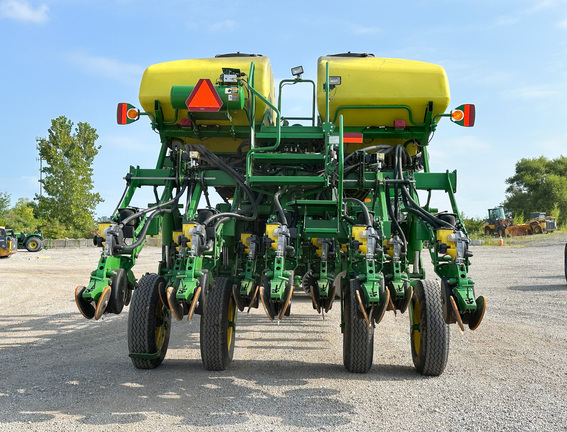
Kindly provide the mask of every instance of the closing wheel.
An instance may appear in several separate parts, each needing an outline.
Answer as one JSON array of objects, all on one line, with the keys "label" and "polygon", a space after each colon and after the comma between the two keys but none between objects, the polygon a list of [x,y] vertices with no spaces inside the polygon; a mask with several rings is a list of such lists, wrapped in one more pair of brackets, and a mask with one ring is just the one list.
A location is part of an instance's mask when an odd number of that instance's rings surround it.
[{"label": "closing wheel", "polygon": [[270,282],[268,278],[263,278],[263,284],[259,287],[260,300],[268,317],[272,321],[277,313],[273,302],[270,301]]},{"label": "closing wheel", "polygon": [[232,294],[232,287],[230,282],[227,278],[221,277],[217,277],[207,296],[207,301],[205,309],[200,321],[200,340],[201,356],[205,370],[214,371],[221,371],[226,369],[232,361],[234,350],[237,307]]},{"label": "closing wheel", "polygon": [[422,375],[439,376],[444,370],[447,364],[449,348],[449,327],[444,320],[441,300],[440,285],[437,281],[429,280],[418,281],[411,301],[410,318],[410,336],[412,356],[416,370]]},{"label": "closing wheel", "polygon": [[95,314],[95,309],[91,302],[84,300],[82,296],[86,288],[87,287],[81,286],[77,286],[75,292],[75,296],[76,304],[79,310],[83,316],[87,319],[92,319]]},{"label": "closing wheel", "polygon": [[[176,320],[181,321],[184,315],[184,309],[182,304],[178,302],[176,296],[177,292],[177,288],[172,287],[168,287],[166,293],[167,302],[166,304],[169,308],[171,313]],[[161,295],[160,298],[161,300]]]},{"label": "closing wheel", "polygon": [[111,280],[111,292],[109,300],[107,307],[107,312],[110,313],[118,314],[122,311],[127,299],[128,293],[128,281],[126,275],[126,271],[121,268],[114,270],[114,275]]},{"label": "closing wheel", "polygon": [[106,311],[108,306],[111,294],[111,287],[107,285],[104,289],[97,302],[95,310],[94,315],[95,320],[99,320]]},{"label": "closing wheel", "polygon": [[134,292],[129,312],[128,327],[128,345],[132,362],[137,369],[152,369],[157,367],[162,363],[167,351],[171,327],[171,315],[160,297],[158,292],[160,284],[165,284],[164,278],[156,274],[145,274],[140,280],[137,288]]},{"label": "closing wheel", "polygon": [[31,236],[26,240],[25,245],[26,249],[30,252],[36,252],[40,250],[41,248],[41,240],[39,237],[35,236]]},{"label": "closing wheel", "polygon": [[364,373],[368,372],[372,365],[374,337],[374,329],[372,325],[369,326],[365,320],[357,317],[358,302],[356,293],[360,288],[360,284],[358,280],[352,279],[349,286],[345,290],[343,309],[343,319],[344,323],[343,340],[343,360],[345,368],[350,372],[355,373]]},{"label": "closing wheel", "polygon": [[476,313],[470,318],[468,323],[469,327],[472,331],[476,330],[482,321],[486,310],[486,300],[485,296],[481,296],[476,299],[477,309]]}]

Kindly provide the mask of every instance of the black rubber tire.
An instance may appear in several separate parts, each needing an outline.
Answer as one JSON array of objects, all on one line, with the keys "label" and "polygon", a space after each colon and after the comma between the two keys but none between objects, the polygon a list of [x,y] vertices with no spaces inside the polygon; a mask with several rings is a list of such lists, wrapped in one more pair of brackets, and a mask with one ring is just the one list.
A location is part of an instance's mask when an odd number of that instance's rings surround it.
[{"label": "black rubber tire", "polygon": [[42,242],[40,238],[36,236],[31,236],[26,240],[25,245],[26,249],[30,252],[36,252],[42,249]]},{"label": "black rubber tire", "polygon": [[109,301],[106,310],[108,313],[112,313],[117,314],[121,313],[125,304],[127,298],[128,292],[128,283],[126,273],[124,269],[120,268],[113,271],[116,272],[115,273],[111,281],[111,293]]},{"label": "black rubber tire", "polygon": [[488,226],[487,225],[484,229],[484,231],[485,235],[490,236],[492,236],[494,234],[492,229]]},{"label": "black rubber tire", "polygon": [[368,326],[366,321],[357,317],[358,301],[356,295],[356,290],[359,289],[360,284],[358,280],[352,279],[349,286],[345,290],[343,310],[344,329],[343,334],[343,362],[346,369],[352,373],[366,373],[371,369],[373,358],[374,332],[374,326]]},{"label": "black rubber tire", "polygon": [[429,280],[418,281],[415,288],[411,304],[410,323],[410,339],[413,362],[416,369],[421,375],[438,376],[442,374],[447,364],[449,349],[449,326],[444,322],[439,281]]},{"label": "black rubber tire", "polygon": [[221,371],[228,368],[233,359],[235,339],[236,318],[238,309],[232,295],[232,290],[230,281],[226,278],[222,277],[215,277],[213,285],[207,295],[207,300],[204,312],[200,321],[200,344],[202,361],[205,369],[211,371]]},{"label": "black rubber tire", "polygon": [[128,326],[128,346],[130,353],[153,354],[159,352],[158,356],[152,359],[130,358],[137,369],[152,369],[157,367],[162,363],[167,351],[171,328],[171,314],[160,299],[158,292],[159,285],[166,282],[164,278],[156,274],[146,274],[140,279],[137,289],[134,291],[129,313]]},{"label": "black rubber tire", "polygon": [[536,225],[533,226],[533,233],[536,234],[542,234],[543,231],[542,230],[541,226],[536,224]]},{"label": "black rubber tire", "polygon": [[502,226],[499,226],[496,231],[498,235],[499,236],[504,238],[505,236],[506,238],[506,228]]}]

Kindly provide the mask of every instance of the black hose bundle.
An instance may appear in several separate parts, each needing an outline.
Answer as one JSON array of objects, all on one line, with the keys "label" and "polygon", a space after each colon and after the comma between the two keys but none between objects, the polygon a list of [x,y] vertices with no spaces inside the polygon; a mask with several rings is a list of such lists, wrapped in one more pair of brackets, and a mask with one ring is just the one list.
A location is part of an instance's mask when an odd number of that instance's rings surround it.
[{"label": "black hose bundle", "polygon": [[[251,189],[246,184],[244,178],[229,165],[203,145],[193,145],[201,154],[206,161],[213,165],[218,165],[220,169],[233,178],[244,191],[248,197],[250,205],[248,208],[238,210],[235,212],[228,212],[215,214],[203,222],[205,226],[215,219],[223,218],[217,223],[217,225],[223,221],[233,217],[241,220],[252,221],[256,220],[258,216],[257,202]],[[252,210],[252,216],[246,216],[245,213],[249,213]]]}]

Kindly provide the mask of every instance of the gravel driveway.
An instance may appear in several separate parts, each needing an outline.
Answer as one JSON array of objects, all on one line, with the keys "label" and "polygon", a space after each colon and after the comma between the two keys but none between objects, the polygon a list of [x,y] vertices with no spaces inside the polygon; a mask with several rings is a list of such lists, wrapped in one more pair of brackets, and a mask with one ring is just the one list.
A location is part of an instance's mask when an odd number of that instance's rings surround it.
[{"label": "gravel driveway", "polygon": [[[291,316],[280,323],[269,322],[262,309],[239,314],[234,362],[227,372],[207,372],[202,367],[199,349],[199,316],[191,322],[174,322],[169,349],[165,361],[156,371],[135,370],[128,357],[127,340],[128,308],[120,315],[109,315],[99,322],[85,320],[77,311],[73,297],[75,286],[86,284],[98,261],[99,249],[54,249],[32,254],[24,250],[0,263],[0,431],[137,430],[285,431],[296,430],[401,431],[412,430],[497,431],[512,430],[557,431],[567,429],[567,288],[563,267],[563,251],[567,235],[542,236],[522,247],[473,247],[471,274],[477,285],[477,293],[487,296],[486,318],[477,331],[461,333],[455,325],[451,326],[451,348],[446,372],[438,378],[423,377],[415,372],[411,359],[408,315],[388,313],[375,331],[374,364],[368,375],[346,373],[342,363],[342,341],[339,304],[323,319],[312,308],[309,297],[294,296]],[[136,276],[156,270],[160,248],[145,248],[135,268]]]}]

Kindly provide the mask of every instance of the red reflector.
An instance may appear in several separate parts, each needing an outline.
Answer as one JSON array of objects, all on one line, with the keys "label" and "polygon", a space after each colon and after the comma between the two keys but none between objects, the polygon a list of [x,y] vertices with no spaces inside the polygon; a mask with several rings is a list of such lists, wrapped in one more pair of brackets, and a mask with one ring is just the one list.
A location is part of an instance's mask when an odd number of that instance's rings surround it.
[{"label": "red reflector", "polygon": [[402,129],[406,127],[406,123],[405,120],[394,120],[394,128],[398,129]]},{"label": "red reflector", "polygon": [[186,105],[189,111],[196,112],[218,112],[222,106],[223,103],[214,86],[209,79],[200,79],[192,92],[189,96],[186,102]]},{"label": "red reflector", "polygon": [[466,127],[470,127],[474,126],[475,122],[475,104],[464,104],[461,105],[451,112],[451,120],[458,125]]},{"label": "red reflector", "polygon": [[363,141],[363,134],[361,133],[344,133],[343,136],[343,142],[346,143],[362,143]]},{"label": "red reflector", "polygon": [[475,115],[475,105],[471,104],[465,104],[464,109],[464,126],[469,127],[473,126],[474,125]]},{"label": "red reflector", "polygon": [[120,125],[130,124],[131,123],[138,120],[140,114],[138,109],[131,105],[127,103],[119,103],[117,107],[117,123]]},{"label": "red reflector", "polygon": [[182,118],[180,121],[180,125],[183,127],[190,127],[192,126],[192,122],[190,118]]},{"label": "red reflector", "polygon": [[119,103],[117,109],[117,122],[120,126],[121,125],[127,124],[127,120],[128,104],[126,103]]}]

